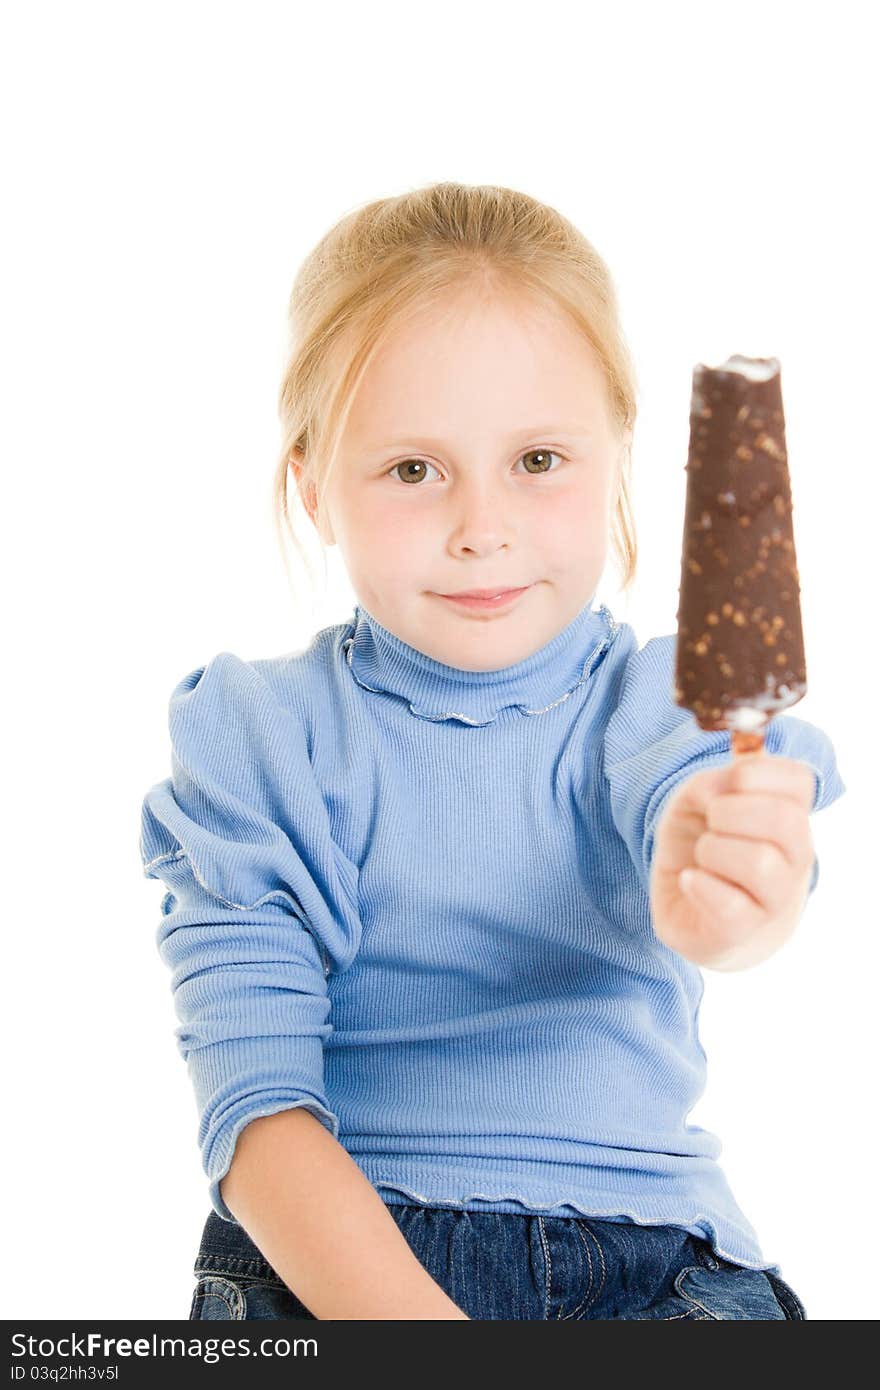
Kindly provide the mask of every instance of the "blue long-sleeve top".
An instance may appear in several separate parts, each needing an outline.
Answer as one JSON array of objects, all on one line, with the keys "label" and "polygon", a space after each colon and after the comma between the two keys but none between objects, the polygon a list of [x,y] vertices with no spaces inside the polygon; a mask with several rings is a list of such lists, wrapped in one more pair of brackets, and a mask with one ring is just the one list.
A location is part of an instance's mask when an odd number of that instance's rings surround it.
[{"label": "blue long-sleeve top", "polygon": [[[332,1132],[386,1201],[671,1224],[708,1240],[720,1257],[772,1271],[722,1172],[719,1139],[686,1119],[705,1088],[706,1056],[698,1037],[702,971],[659,940],[651,923],[649,888],[654,832],[670,793],[693,772],[731,759],[730,734],[705,732],[673,699],[674,636],[654,637],[640,651],[631,627],[588,603],[568,626],[531,656],[501,670],[472,672],[440,663],[395,636],[360,605],[349,622],[321,629],[305,650],[249,661],[224,650],[180,680],[170,696],[171,776],[151,787],[142,802],[140,846],[145,875],[165,882],[156,944],[171,973],[179,1050],[187,1062],[199,1113],[198,1139],[212,1206],[224,1220],[235,1220],[218,1191],[241,1130],[254,1118],[303,1104]],[[805,761],[815,773],[815,812],[845,791],[826,733],[793,715],[777,715],[767,727],[766,751]]]}]

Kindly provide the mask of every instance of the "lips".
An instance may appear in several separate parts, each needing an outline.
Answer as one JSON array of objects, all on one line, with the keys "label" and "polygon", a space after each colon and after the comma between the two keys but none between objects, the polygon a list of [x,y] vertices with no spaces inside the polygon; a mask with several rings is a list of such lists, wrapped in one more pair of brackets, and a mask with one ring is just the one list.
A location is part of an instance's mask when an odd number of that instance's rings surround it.
[{"label": "lips", "polygon": [[518,589],[471,591],[453,594],[438,594],[437,596],[462,608],[487,611],[506,608],[528,590],[532,586],[527,586]]},{"label": "lips", "polygon": [[485,599],[496,598],[503,594],[518,592],[522,590],[519,588],[511,588],[486,589],[482,589],[467,591],[457,591],[453,593],[443,594],[442,597],[459,598],[470,598]]}]

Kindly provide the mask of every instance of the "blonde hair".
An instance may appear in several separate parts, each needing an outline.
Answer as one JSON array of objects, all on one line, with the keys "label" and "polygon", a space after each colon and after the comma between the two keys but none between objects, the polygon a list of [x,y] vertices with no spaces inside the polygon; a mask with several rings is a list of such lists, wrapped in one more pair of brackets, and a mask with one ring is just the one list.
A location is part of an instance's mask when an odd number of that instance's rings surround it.
[{"label": "blonde hair", "polygon": [[[273,486],[273,510],[285,563],[284,526],[308,565],[308,556],[297,537],[289,501],[290,472],[309,517],[317,526],[330,473],[357,388],[374,354],[402,321],[449,291],[478,283],[527,293],[562,308],[589,340],[605,372],[612,421],[621,433],[632,431],[636,413],[636,382],[634,366],[620,326],[616,294],[606,264],[582,233],[556,210],[523,193],[503,187],[441,182],[354,208],[326,233],[301,265],[290,295],[288,353],[279,396],[282,445]],[[631,449],[622,450],[610,539],[624,592],[633,583],[636,567],[636,539],[631,497]]]}]

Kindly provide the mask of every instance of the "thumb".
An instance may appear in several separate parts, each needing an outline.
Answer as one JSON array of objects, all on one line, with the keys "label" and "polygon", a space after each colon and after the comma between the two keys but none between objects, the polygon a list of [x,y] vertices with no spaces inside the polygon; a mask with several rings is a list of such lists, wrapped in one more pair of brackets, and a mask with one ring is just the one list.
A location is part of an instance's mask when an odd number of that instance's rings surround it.
[{"label": "thumb", "polygon": [[744,895],[740,890],[713,874],[698,868],[691,867],[681,871],[679,875],[679,884],[685,897],[710,916],[723,920],[729,920],[742,910],[742,899]]}]

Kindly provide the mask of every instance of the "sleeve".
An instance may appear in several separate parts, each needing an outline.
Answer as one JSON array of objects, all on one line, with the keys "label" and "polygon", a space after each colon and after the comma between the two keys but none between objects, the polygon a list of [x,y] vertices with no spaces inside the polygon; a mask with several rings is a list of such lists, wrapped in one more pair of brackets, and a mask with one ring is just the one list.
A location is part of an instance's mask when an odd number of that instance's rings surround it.
[{"label": "sleeve", "polygon": [[[649,892],[654,833],[668,799],[682,780],[701,769],[726,763],[732,758],[730,733],[723,731],[704,731],[697,724],[692,713],[674,703],[674,677],[675,635],[652,638],[643,647],[628,657],[621,678],[618,701],[606,725],[603,755],[614,823],[628,847],[645,891]],[[812,813],[831,805],[846,789],[838,770],[833,745],[823,730],[791,715],[777,715],[767,725],[765,740],[766,752],[803,761],[810,766],[816,779]],[[815,858],[809,895],[818,882],[818,862]]]},{"label": "sleeve", "polygon": [[346,969],[358,949],[357,870],[332,841],[326,807],[312,771],[303,719],[282,707],[258,669],[227,652],[180,680],[170,697],[171,776],[153,786],[142,800],[140,846],[144,875],[166,884],[156,938],[160,956],[168,967],[179,1026],[174,1032],[193,1085],[199,1116],[198,1138],[212,1206],[224,1220],[234,1221],[218,1187],[230,1165],[238,1135],[253,1118],[304,1105],[338,1138],[339,1123],[324,1092],[323,1045],[332,1030],[326,980],[332,964]]}]

